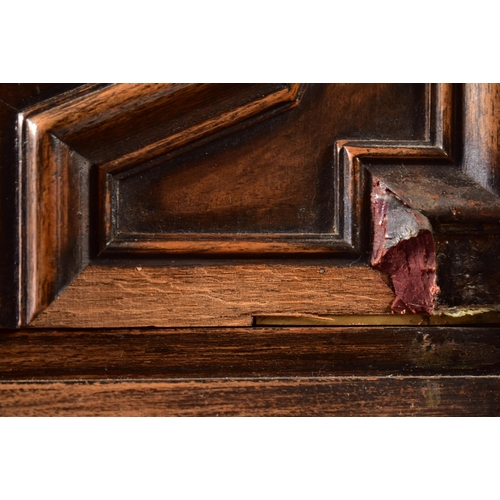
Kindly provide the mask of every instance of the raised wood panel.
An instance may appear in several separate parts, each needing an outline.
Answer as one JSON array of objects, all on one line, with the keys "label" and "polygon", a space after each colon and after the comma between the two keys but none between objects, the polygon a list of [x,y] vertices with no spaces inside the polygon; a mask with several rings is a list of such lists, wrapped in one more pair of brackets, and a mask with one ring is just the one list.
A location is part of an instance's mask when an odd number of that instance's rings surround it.
[{"label": "raised wood panel", "polygon": [[[280,84],[222,85],[194,84],[123,84],[106,86],[89,86],[85,93],[78,87],[72,95],[35,105],[20,116],[25,142],[21,163],[25,182],[25,192],[21,240],[25,264],[22,269],[23,323],[29,323],[42,311],[100,254],[182,256],[233,255],[260,257],[314,254],[361,257],[360,233],[369,234],[369,222],[363,224],[351,214],[362,214],[365,195],[358,185],[358,196],[352,196],[352,183],[346,182],[334,161],[334,143],[346,135],[384,142],[388,137],[418,146],[435,143],[435,130],[440,130],[440,106],[435,101],[436,88],[425,85],[320,85]],[[171,320],[185,312],[181,301]],[[298,305],[297,312],[306,312],[308,303]],[[216,309],[211,310],[213,322],[219,317]],[[329,296],[325,288],[319,302]],[[252,262],[244,274],[252,274]],[[277,307],[278,298],[268,306]]]},{"label": "raised wood panel", "polygon": [[[354,206],[361,205],[361,197],[350,197],[345,194],[339,168],[334,163],[333,145],[341,138],[362,133],[364,138],[383,141],[390,136],[419,144],[430,140],[431,131],[435,126],[431,89],[424,85],[376,85],[372,86],[342,85],[321,86],[309,84],[297,108],[291,112],[260,124],[242,134],[234,134],[171,160],[159,160],[144,167],[122,170],[115,177],[116,195],[107,195],[115,224],[113,241],[107,240],[107,251],[124,254],[213,254],[224,253],[259,255],[273,253],[355,254],[358,250],[344,234],[342,216],[349,218]],[[391,96],[392,104],[389,112],[388,100]]]},{"label": "raised wood panel", "polygon": [[[346,307],[353,313],[383,313],[392,293],[394,312],[432,313],[435,307],[498,307],[498,272],[486,273],[485,261],[497,268],[497,216],[494,175],[496,87],[448,85],[247,84],[115,84],[38,90],[44,98],[31,100],[32,86],[16,97],[11,87],[5,87],[4,125],[11,165],[2,170],[6,181],[20,189],[4,201],[17,216],[1,222],[10,226],[6,239],[11,267],[2,267],[7,279],[15,267],[14,286],[3,291],[5,325],[28,324],[50,306],[38,324],[68,326],[78,316],[81,325],[103,324],[92,298],[104,282],[122,274],[125,292],[122,296],[140,312],[123,315],[116,301],[106,312],[106,326],[170,325],[188,325],[192,314],[200,324],[248,325],[254,315],[292,314],[283,304],[289,281],[274,273],[267,283],[255,275],[279,262],[291,277],[317,265],[340,269],[337,275],[377,284],[363,296],[370,298],[365,309],[346,305],[340,290],[355,290],[358,285],[306,281],[310,294],[297,293],[294,314],[336,314]],[[404,279],[389,271],[385,285],[367,264],[379,223],[370,213],[370,195],[376,181],[388,195],[429,220],[435,277],[421,287],[415,308],[406,304],[394,283],[411,283],[421,270],[416,266]],[[159,294],[147,279],[139,294],[134,292],[135,268],[147,269],[153,257],[165,267]],[[185,264],[190,270],[182,294],[170,293],[167,281]],[[411,238],[403,238],[408,260],[419,255]],[[482,133],[491,138],[482,157],[471,153],[480,147]],[[403,193],[408,179],[416,179],[411,188],[421,203]],[[222,306],[231,292],[242,307]],[[221,301],[203,299],[206,288]],[[453,178],[460,179],[465,189],[453,189]],[[398,250],[382,251],[386,262]],[[475,119],[481,132],[473,132],[469,122]],[[257,293],[262,287],[259,302],[245,298]],[[19,101],[28,107],[18,110],[11,107]],[[480,167],[478,158],[487,158],[488,167]],[[463,208],[476,202],[476,210]],[[452,195],[441,196],[449,187]],[[119,292],[108,290],[119,300]]]}]

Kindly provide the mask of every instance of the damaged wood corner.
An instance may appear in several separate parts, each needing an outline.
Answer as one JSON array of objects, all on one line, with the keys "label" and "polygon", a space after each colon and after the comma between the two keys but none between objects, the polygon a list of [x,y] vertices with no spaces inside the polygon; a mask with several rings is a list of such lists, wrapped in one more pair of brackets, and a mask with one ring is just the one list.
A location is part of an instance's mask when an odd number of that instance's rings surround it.
[{"label": "damaged wood corner", "polygon": [[386,273],[391,282],[396,298],[392,306],[393,313],[439,314],[444,311],[457,310],[467,314],[471,310],[484,309],[497,310],[500,302],[500,201],[497,196],[481,186],[455,166],[405,165],[375,165],[368,168],[372,181],[371,203],[373,230],[372,266]]},{"label": "damaged wood corner", "polygon": [[391,308],[393,313],[404,314],[412,313],[417,314],[432,314],[434,310],[437,296],[439,289],[436,282],[436,255],[431,225],[428,219],[418,211],[407,206],[380,180],[374,178],[371,196],[371,204],[373,224],[373,247],[371,261],[372,266],[386,273],[389,277],[396,296]]}]

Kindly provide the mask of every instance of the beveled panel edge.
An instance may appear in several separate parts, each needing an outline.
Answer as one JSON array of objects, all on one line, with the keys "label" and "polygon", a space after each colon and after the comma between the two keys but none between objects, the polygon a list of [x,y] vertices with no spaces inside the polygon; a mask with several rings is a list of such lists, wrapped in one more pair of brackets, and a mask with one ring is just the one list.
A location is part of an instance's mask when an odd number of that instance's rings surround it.
[{"label": "beveled panel edge", "polygon": [[[364,254],[368,251],[369,243],[368,228],[363,226],[363,220],[369,219],[369,210],[368,195],[370,187],[362,162],[378,161],[390,163],[419,160],[426,164],[453,163],[454,159],[455,115],[454,111],[457,91],[455,84],[428,84],[428,98],[429,104],[427,108],[428,139],[423,141],[383,141],[379,140],[367,141],[355,141],[344,139],[337,141],[334,147],[334,163],[338,169],[340,181],[344,195],[341,204],[342,219],[340,225],[340,229],[346,242],[352,245],[358,253]],[[357,200],[349,205],[348,200]]]},{"label": "beveled panel edge", "polygon": [[157,255],[171,255],[184,254],[200,256],[209,255],[249,255],[265,257],[270,254],[299,254],[320,255],[324,257],[328,255],[343,256],[358,256],[353,247],[340,237],[336,235],[309,234],[299,235],[267,234],[257,235],[231,234],[210,237],[210,234],[201,234],[195,238],[185,234],[171,235],[171,239],[151,238],[144,236],[138,239],[135,234],[125,235],[119,234],[106,248],[99,256],[103,256],[119,254],[126,256]]},{"label": "beveled panel edge", "polygon": [[[20,142],[23,146],[20,161],[21,176],[23,180],[23,215],[21,245],[23,266],[21,272],[22,300],[19,325],[28,324],[59,295],[64,288],[85,268],[88,262],[88,251],[75,247],[67,246],[71,242],[61,240],[67,232],[68,217],[73,218],[72,225],[79,225],[78,219],[89,219],[88,200],[79,200],[79,207],[71,206],[71,198],[64,188],[64,181],[71,170],[69,163],[76,157],[84,170],[82,177],[88,178],[92,165],[71,148],[71,138],[77,137],[79,133],[93,126],[99,133],[99,126],[103,121],[112,120],[138,106],[143,106],[179,89],[201,84],[114,84],[105,86],[89,84],[65,95],[31,107],[19,116],[19,129],[22,135]],[[292,84],[287,88],[266,96],[255,104],[251,103],[234,116],[226,116],[222,128],[230,127],[232,123],[239,123],[263,110],[282,104],[287,109],[297,105],[304,90],[304,84]],[[150,146],[133,154],[138,155],[156,153],[158,148],[165,147],[165,140]],[[84,196],[88,196],[89,186],[82,186]],[[81,234],[77,239],[80,244],[85,235]],[[71,254],[70,263],[64,259]],[[130,160],[123,158],[117,162]],[[64,142],[69,136],[70,142]]]},{"label": "beveled panel edge", "polygon": [[[116,160],[98,166],[98,188],[100,209],[99,226],[99,244],[96,255],[100,256],[117,252],[134,254],[148,252],[163,254],[183,252],[182,248],[189,252],[198,249],[205,254],[204,244],[188,243],[183,247],[181,242],[173,243],[166,241],[162,244],[155,238],[150,238],[132,234],[128,237],[119,231],[113,212],[118,209],[118,199],[119,179],[132,173],[136,174],[152,167],[154,158],[167,156],[171,159],[190,150],[190,145],[203,145],[224,135],[234,133],[283,112],[298,106],[308,84],[292,83],[288,88],[226,112],[219,116],[175,134],[131,154],[123,156]],[[214,238],[212,247],[217,254],[216,246],[223,253],[239,252],[238,248],[239,244],[232,245],[233,251],[225,244],[219,244]],[[346,244],[341,243],[340,251],[344,253]],[[265,249],[266,245],[262,243],[259,248]],[[287,245],[281,247],[286,251]],[[272,252],[276,249],[269,247]],[[262,239],[268,236],[263,234]],[[144,242],[143,248],[140,242]]]},{"label": "beveled panel edge", "polygon": [[[401,154],[404,158],[433,158],[444,159],[450,162],[450,158],[446,151],[441,146],[446,143],[446,130],[452,130],[451,127],[439,126],[435,127],[439,134],[437,134],[439,140],[436,140],[437,146],[424,143],[416,146],[417,152],[412,154],[412,148],[400,148],[399,153],[397,148],[386,145],[390,151],[389,157],[394,158],[394,152],[396,157]],[[37,307],[37,299],[31,303],[35,306],[31,307],[30,311],[27,315],[27,322],[39,312],[44,306],[41,307],[41,309]],[[351,154],[355,152],[352,148],[355,145],[351,143],[350,144],[342,144],[342,150],[348,152],[348,148],[351,147]],[[360,247],[354,238],[351,245],[359,251]],[[375,155],[378,157],[384,157],[385,153],[381,150],[385,148],[379,148],[379,152],[382,155]],[[356,162],[353,160],[352,169],[354,171],[356,167]],[[56,121],[62,118],[60,114],[56,116]],[[367,149],[366,153],[368,156],[373,152]],[[438,102],[445,102],[445,98],[441,98]],[[51,122],[49,120],[44,122],[44,126]],[[94,92],[95,93],[103,92],[107,89],[103,89],[102,91]],[[445,91],[441,95],[449,95]],[[356,155],[359,157],[363,156],[363,153]],[[42,145],[42,149],[46,148],[47,147]],[[348,159],[352,156],[347,154]],[[430,129],[432,132],[432,121]],[[46,145],[49,141],[43,142]],[[57,159],[53,161],[57,164]],[[53,136],[51,140],[55,140]],[[337,147],[335,151],[339,151]],[[439,92],[435,95],[440,95]],[[351,182],[351,185],[356,184]]]}]

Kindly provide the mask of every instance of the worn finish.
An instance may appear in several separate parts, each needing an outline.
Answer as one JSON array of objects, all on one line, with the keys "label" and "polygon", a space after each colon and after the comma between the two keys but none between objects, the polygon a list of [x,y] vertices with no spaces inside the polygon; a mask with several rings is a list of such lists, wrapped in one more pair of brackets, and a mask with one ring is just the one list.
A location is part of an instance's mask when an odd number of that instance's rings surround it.
[{"label": "worn finish", "polygon": [[[498,268],[498,198],[487,190],[496,191],[494,178],[478,171],[467,152],[476,150],[480,141],[466,126],[462,143],[458,124],[477,118],[482,129],[493,135],[497,92],[494,86],[413,85],[187,84],[123,84],[69,87],[26,87],[18,96],[12,85],[2,88],[6,102],[30,106],[15,118],[9,107],[7,120],[17,119],[26,146],[20,154],[23,197],[5,197],[21,216],[6,242],[15,258],[4,272],[20,266],[18,286],[3,292],[13,323],[29,323],[55,299],[100,254],[108,259],[137,257],[196,259],[200,267],[214,259],[278,259],[287,256],[286,265],[294,272],[294,257],[338,258],[365,261],[371,247],[368,199],[371,181],[367,169],[389,184],[390,191],[420,213],[430,215],[441,292],[436,303],[447,306],[494,305],[498,302],[499,274],[486,271],[485,264]],[[427,297],[412,308],[408,305],[415,297],[395,303],[395,311],[433,312],[435,284],[427,285]],[[159,325],[183,325],[176,318],[193,308],[178,301],[179,307]],[[412,274],[391,283],[401,282],[399,298],[415,279]],[[265,314],[286,313],[273,297]],[[135,304],[147,315],[153,296]],[[258,269],[257,261],[248,260],[245,276]],[[307,303],[298,304],[296,314],[311,312]],[[5,173],[7,183],[15,183],[16,169]],[[211,310],[212,325],[220,315],[218,306]],[[315,314],[334,314],[334,308],[317,310]],[[34,89],[42,96],[38,102],[29,97]],[[489,147],[492,165],[495,150],[493,142]],[[186,294],[196,296],[196,290],[185,290]],[[483,187],[470,180],[477,177]],[[23,259],[16,257],[17,246]]]},{"label": "worn finish", "polygon": [[[0,326],[30,325],[34,328],[0,334],[0,415],[499,415],[499,333],[494,326],[429,327],[437,316],[411,315],[414,327],[363,326],[359,327],[258,327],[266,318],[323,321],[388,315],[396,293],[406,306],[432,290],[432,280],[414,294],[409,287],[415,276],[392,280],[367,265],[372,250],[397,267],[390,250],[406,243],[405,255],[416,258],[415,270],[422,270],[434,257],[439,295],[421,301],[415,311],[454,314],[456,322],[478,312],[493,322],[500,305],[500,214],[498,174],[499,85],[480,84],[461,85],[233,84],[134,84],[66,86],[38,85],[0,85]],[[369,203],[374,179],[396,203],[386,212],[394,236],[405,234],[405,220],[395,216],[403,211],[429,221],[415,238],[427,237],[422,246],[407,239],[386,246],[385,234],[373,234]]]},{"label": "worn finish", "polygon": [[500,84],[485,84],[475,83],[464,85],[463,128],[464,141],[463,146],[463,165],[465,173],[485,188],[493,191],[496,195],[500,195],[500,174],[498,168],[500,161]]},{"label": "worn finish", "polygon": [[33,107],[22,118],[26,145],[23,156],[23,167],[26,172],[26,204],[24,211],[22,246],[24,250],[26,309],[24,322],[28,322],[49,304],[88,264],[93,232],[100,226],[95,222],[90,228],[93,214],[92,204],[106,214],[105,202],[95,190],[104,182],[97,171],[90,173],[95,164],[108,162],[102,171],[119,168],[121,162],[109,163],[119,153],[121,161],[132,161],[130,154],[140,156],[144,162],[150,154],[164,153],[217,133],[254,117],[261,119],[297,104],[302,89],[298,84],[252,85],[151,84],[146,85],[114,85],[101,88],[91,88],[86,95],[75,95],[74,99],[54,103],[51,107]]},{"label": "worn finish", "polygon": [[[262,123],[240,134],[233,134],[173,160],[160,158],[156,162],[114,175],[119,193],[115,202],[117,239],[108,246],[108,251],[124,253],[190,253],[195,254],[234,253],[260,255],[264,253],[310,253],[332,255],[354,251],[350,242],[345,240],[340,222],[343,205],[342,185],[333,164],[332,145],[340,138],[359,128],[368,139],[383,139],[387,134],[406,141],[425,136],[428,117],[425,112],[427,95],[425,86],[390,86],[308,85],[299,105],[292,111]],[[390,113],[380,113],[389,94],[395,99]],[[363,106],[371,107],[372,117],[369,121]],[[353,199],[347,203],[357,205],[361,200]]]},{"label": "worn finish", "polygon": [[256,84],[245,85],[173,84],[121,84],[117,85],[81,87],[31,107],[19,118],[25,147],[20,158],[26,185],[20,246],[23,252],[21,322],[29,324],[100,254],[175,256],[207,258],[220,255],[259,258],[314,255],[360,258],[360,248],[343,226],[351,205],[362,206],[362,198],[342,194],[345,187],[333,164],[333,144],[344,136],[360,135],[369,140],[430,141],[440,126],[429,85],[342,85]]},{"label": "worn finish", "polygon": [[0,380],[42,380],[146,379],[252,378],[273,377],[439,375],[500,375],[500,328],[493,326],[475,327],[381,327],[322,327],[197,328],[183,329],[45,330],[6,332],[0,337]]},{"label": "worn finish", "polygon": [[300,315],[305,314],[352,314],[362,311],[367,314],[387,313],[395,296],[376,271],[364,266],[338,267],[323,263],[300,264],[225,263],[209,265],[194,264],[152,265],[140,260],[134,267],[105,267],[89,266],[31,325],[35,327],[114,327],[153,326],[251,326],[254,316],[276,313]]},{"label": "worn finish", "polygon": [[[393,276],[394,287],[398,295],[410,294],[415,303],[424,305],[429,312],[438,304],[454,307],[481,306],[500,304],[500,199],[455,168],[443,166],[437,169],[427,166],[398,167],[378,166],[369,168],[374,182],[373,196],[385,192],[393,202],[385,217],[398,219],[395,225],[402,241],[394,249],[384,253],[384,262],[381,268],[391,273],[394,267],[401,273],[397,252],[405,246],[406,262],[413,263],[412,273],[407,274],[413,279],[404,279],[399,291]],[[414,230],[408,239],[403,237],[406,232],[410,231],[413,219],[402,219],[398,215],[402,208],[403,213],[415,215]],[[434,280],[428,279],[431,269],[437,269],[438,289]],[[382,229],[379,219],[375,215],[374,220],[375,231]],[[416,281],[422,285],[415,295],[412,291]],[[380,260],[375,257],[373,263],[380,266]],[[427,242],[424,246],[420,243],[424,237]],[[386,247],[391,241],[385,237]],[[419,309],[412,312],[424,312]]]},{"label": "worn finish", "polygon": [[[360,251],[369,252],[371,230],[366,225],[370,212],[369,201],[370,181],[365,168],[367,164],[380,163],[391,165],[415,164],[415,162],[436,166],[451,163],[455,152],[454,141],[456,133],[455,104],[458,92],[454,86],[447,84],[435,84],[428,87],[428,105],[426,119],[427,126],[426,135],[418,140],[404,141],[388,137],[384,140],[353,137],[336,141],[334,148],[334,162],[344,187],[344,200],[342,221],[344,238]],[[356,203],[351,202],[358,199]]]},{"label": "worn finish", "polygon": [[444,326],[448,325],[463,326],[495,325],[500,324],[500,307],[490,309],[478,307],[465,309],[457,308],[437,308],[433,315],[423,314],[410,314],[404,315],[391,313],[387,314],[353,315],[323,315],[293,316],[277,315],[255,316],[255,326],[310,326],[314,325],[323,326],[361,326],[366,327],[381,326],[385,327],[396,326],[420,326],[424,327],[431,326]]},{"label": "worn finish", "polygon": [[0,384],[0,414],[4,416],[242,416],[489,416],[498,416],[500,412],[500,377],[381,378],[377,377],[339,378],[310,377],[305,379],[215,380],[100,383],[85,384],[77,383],[14,383]]}]

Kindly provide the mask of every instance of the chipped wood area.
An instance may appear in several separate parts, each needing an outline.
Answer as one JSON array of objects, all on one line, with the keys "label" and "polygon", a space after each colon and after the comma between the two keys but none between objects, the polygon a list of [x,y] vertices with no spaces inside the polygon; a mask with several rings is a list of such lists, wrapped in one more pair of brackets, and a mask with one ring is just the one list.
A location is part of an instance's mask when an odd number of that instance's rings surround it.
[{"label": "chipped wood area", "polygon": [[197,266],[172,266],[166,267],[138,264],[134,267],[118,267],[90,266],[44,311],[32,322],[31,327],[62,327],[81,328],[159,326],[251,326],[254,317],[275,314],[296,316],[326,314],[382,314],[389,313],[394,294],[376,271],[366,266],[341,267],[322,265],[286,265],[252,264]]},{"label": "chipped wood area", "polygon": [[374,179],[371,197],[374,234],[374,239],[371,263],[374,267],[388,273],[390,277],[397,297],[392,305],[392,312],[403,314],[414,313],[432,314],[439,288],[436,284],[436,259],[431,224],[421,213],[406,206],[389,191],[383,182]]},{"label": "chipped wood area", "polygon": [[[452,308],[486,307],[493,308],[500,304],[500,278],[497,271],[500,267],[500,202],[497,196],[482,187],[454,166],[441,166],[437,169],[430,166],[379,166],[369,167],[374,185],[372,195],[373,227],[375,232],[373,263],[390,274],[398,300],[392,305],[395,312],[431,313],[436,306]],[[390,231],[391,219],[394,230]]]},{"label": "chipped wood area", "polygon": [[251,380],[211,380],[136,382],[105,382],[88,384],[74,383],[12,383],[0,384],[0,415],[7,416],[234,416],[370,416],[375,414],[379,416],[498,416],[500,412],[500,377],[370,377],[344,378],[315,378]]}]

